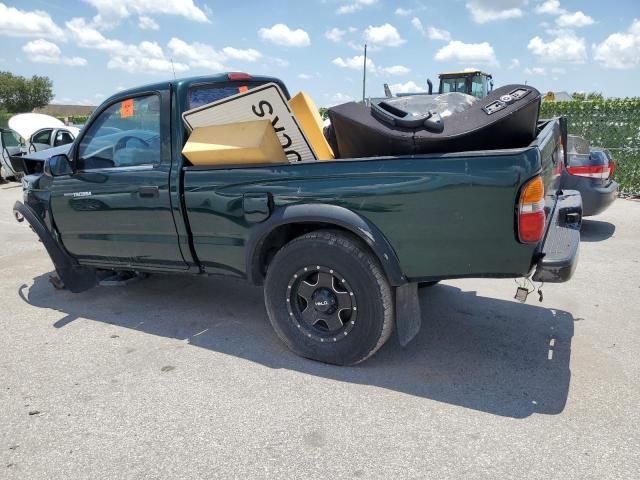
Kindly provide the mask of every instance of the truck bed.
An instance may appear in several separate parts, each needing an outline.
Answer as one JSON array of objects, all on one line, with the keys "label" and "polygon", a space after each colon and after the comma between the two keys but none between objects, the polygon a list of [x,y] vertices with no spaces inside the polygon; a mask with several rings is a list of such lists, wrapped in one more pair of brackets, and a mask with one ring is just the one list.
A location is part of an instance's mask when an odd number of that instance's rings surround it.
[{"label": "truck bed", "polygon": [[542,124],[536,140],[524,148],[416,156],[388,157],[232,168],[184,167],[184,207],[193,238],[193,247],[198,260],[207,272],[245,276],[250,269],[251,256],[245,253],[254,230],[276,212],[291,205],[307,205],[330,204],[353,212],[380,230],[397,256],[402,271],[409,281],[478,276],[516,277],[528,274],[533,266],[538,245],[519,243],[514,224],[516,203],[522,183],[543,172],[547,194],[547,211],[551,212],[555,203],[557,183],[553,156],[559,146],[559,129],[558,120]]}]

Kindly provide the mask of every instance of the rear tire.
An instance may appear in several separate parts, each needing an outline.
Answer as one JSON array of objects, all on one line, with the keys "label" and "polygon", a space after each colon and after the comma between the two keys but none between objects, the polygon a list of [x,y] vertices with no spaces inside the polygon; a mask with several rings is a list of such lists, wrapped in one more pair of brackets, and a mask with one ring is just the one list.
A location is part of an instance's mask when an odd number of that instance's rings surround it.
[{"label": "rear tire", "polygon": [[391,289],[377,261],[360,240],[342,232],[321,230],[306,234],[293,240],[278,251],[268,268],[265,284],[265,303],[269,319],[276,333],[289,348],[300,356],[327,363],[342,365],[352,365],[362,362],[374,354],[388,339],[393,329],[394,315]]}]

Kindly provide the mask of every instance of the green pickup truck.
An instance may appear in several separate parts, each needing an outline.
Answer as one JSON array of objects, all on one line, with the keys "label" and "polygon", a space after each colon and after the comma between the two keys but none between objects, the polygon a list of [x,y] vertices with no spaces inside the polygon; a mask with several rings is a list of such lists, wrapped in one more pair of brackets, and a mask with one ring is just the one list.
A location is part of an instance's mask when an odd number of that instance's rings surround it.
[{"label": "green pickup truck", "polygon": [[[562,282],[570,278],[577,262],[582,208],[579,193],[559,190],[566,122],[561,118],[539,122],[537,137],[530,145],[516,149],[259,165],[189,166],[180,152],[188,136],[181,114],[189,109],[237,93],[239,84],[244,89],[275,81],[288,97],[286,86],[276,78],[228,74],[164,82],[119,92],[107,100],[97,109],[72,145],[37,153],[43,160],[42,172],[23,177],[24,200],[13,207],[17,220],[28,222],[46,248],[65,287],[77,293],[95,286],[105,272],[149,272],[227,275],[263,285],[267,315],[279,337],[298,355],[343,366],[361,362],[375,353],[396,329],[400,343],[406,345],[419,330],[421,321],[417,288],[444,279],[475,277],[514,278],[531,276],[535,281]],[[123,104],[133,107],[122,123]]]}]

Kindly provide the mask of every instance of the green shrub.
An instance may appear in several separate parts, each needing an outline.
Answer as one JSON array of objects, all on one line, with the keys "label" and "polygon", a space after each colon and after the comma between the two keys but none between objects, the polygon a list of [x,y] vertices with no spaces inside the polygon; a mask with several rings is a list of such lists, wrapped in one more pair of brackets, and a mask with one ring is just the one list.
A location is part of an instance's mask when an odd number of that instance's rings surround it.
[{"label": "green shrub", "polygon": [[13,114],[5,112],[6,111],[0,111],[0,127],[7,127],[8,125],[8,121],[13,115]]}]

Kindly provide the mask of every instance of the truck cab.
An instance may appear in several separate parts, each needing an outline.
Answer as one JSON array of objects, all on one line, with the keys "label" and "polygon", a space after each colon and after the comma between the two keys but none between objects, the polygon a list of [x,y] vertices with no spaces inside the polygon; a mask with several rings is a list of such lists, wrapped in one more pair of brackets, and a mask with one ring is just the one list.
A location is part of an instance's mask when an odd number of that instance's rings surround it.
[{"label": "truck cab", "polygon": [[439,79],[439,85],[438,94],[454,92],[463,93],[474,96],[479,99],[486,97],[493,89],[493,82],[492,75],[478,70],[471,70],[460,72],[442,73],[438,75]]}]

